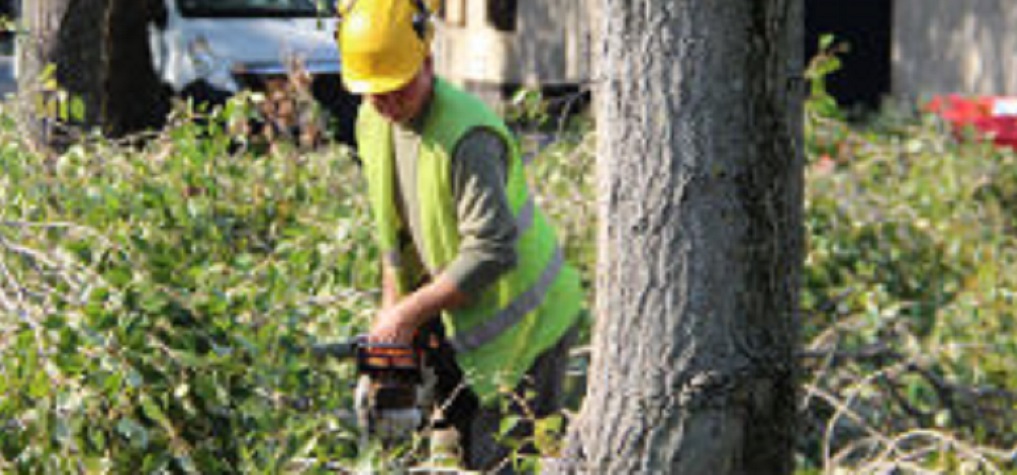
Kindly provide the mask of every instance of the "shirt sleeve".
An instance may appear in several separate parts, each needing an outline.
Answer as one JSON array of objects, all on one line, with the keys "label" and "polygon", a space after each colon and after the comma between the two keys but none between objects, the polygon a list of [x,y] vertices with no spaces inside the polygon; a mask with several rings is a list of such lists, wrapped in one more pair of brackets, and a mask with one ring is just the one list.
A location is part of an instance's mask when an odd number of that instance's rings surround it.
[{"label": "shirt sleeve", "polygon": [[466,134],[453,154],[450,170],[452,189],[459,226],[460,241],[459,252],[443,273],[456,284],[457,288],[472,297],[476,296],[516,264],[515,242],[517,238],[517,230],[505,190],[508,160],[507,147],[499,135],[487,129],[474,129]]}]

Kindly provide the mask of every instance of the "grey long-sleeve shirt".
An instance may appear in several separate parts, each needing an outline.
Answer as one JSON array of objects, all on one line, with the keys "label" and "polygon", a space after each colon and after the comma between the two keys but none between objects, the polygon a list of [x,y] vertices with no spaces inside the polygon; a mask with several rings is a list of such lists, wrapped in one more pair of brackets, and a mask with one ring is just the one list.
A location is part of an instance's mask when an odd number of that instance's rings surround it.
[{"label": "grey long-sleeve shirt", "polygon": [[[470,131],[462,138],[450,158],[450,181],[457,215],[460,246],[458,254],[442,272],[463,292],[474,297],[516,264],[515,244],[517,231],[505,191],[508,158],[507,146],[498,135],[489,130],[478,128]],[[423,241],[416,187],[417,165],[420,142],[419,132],[422,120],[409,125],[393,127],[396,175],[396,204],[419,256]]]}]

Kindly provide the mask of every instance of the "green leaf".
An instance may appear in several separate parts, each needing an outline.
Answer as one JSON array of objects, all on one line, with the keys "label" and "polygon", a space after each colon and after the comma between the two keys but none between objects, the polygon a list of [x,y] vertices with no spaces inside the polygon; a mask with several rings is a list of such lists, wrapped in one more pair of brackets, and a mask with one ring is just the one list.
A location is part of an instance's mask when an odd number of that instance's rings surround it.
[{"label": "green leaf", "polygon": [[60,330],[64,329],[67,323],[65,317],[60,315],[49,315],[43,322],[44,327],[49,330]]},{"label": "green leaf", "polygon": [[534,423],[534,444],[540,453],[555,455],[560,451],[561,440],[564,423],[564,418],[560,415],[554,415],[539,419]]},{"label": "green leaf", "polygon": [[132,367],[127,369],[126,373],[126,381],[129,386],[133,388],[137,388],[141,387],[144,383],[144,378],[140,372]]},{"label": "green leaf", "polygon": [[174,457],[177,464],[185,473],[190,474],[197,474],[202,473],[197,467],[194,462],[193,458],[185,454],[186,455],[178,455]]},{"label": "green leaf", "polygon": [[52,383],[44,371],[38,371],[33,375],[29,389],[29,395],[34,399],[42,399],[50,395],[52,387]]},{"label": "green leaf", "polygon": [[109,473],[112,466],[110,460],[102,457],[85,457],[80,462],[80,466],[85,475],[97,475]]},{"label": "green leaf", "polygon": [[820,35],[819,42],[819,50],[824,51],[830,49],[836,39],[834,34],[829,33],[824,34]]},{"label": "green leaf", "polygon": [[101,427],[91,427],[87,429],[88,441],[97,452],[105,452],[106,448],[106,435]]},{"label": "green leaf", "polygon": [[133,276],[130,268],[118,267],[108,271],[104,274],[105,280],[115,287],[123,287],[130,283]]},{"label": "green leaf", "polygon": [[504,416],[500,422],[498,434],[501,438],[502,437],[508,436],[511,431],[519,425],[521,418],[517,416],[510,415],[510,416]]},{"label": "green leaf", "polygon": [[166,473],[166,470],[171,460],[166,454],[158,453],[153,453],[145,456],[142,466],[142,473]]},{"label": "green leaf", "polygon": [[546,434],[557,433],[561,431],[565,419],[560,415],[553,415],[544,418],[538,419],[535,424],[535,432],[539,434]]},{"label": "green leaf", "polygon": [[123,374],[119,372],[115,372],[104,375],[104,377],[101,376],[102,383],[101,383],[105,394],[109,396],[115,395],[121,391],[123,380]]},{"label": "green leaf", "polygon": [[70,118],[69,107],[69,94],[65,91],[62,90],[57,93],[57,108],[58,106],[57,118],[66,121]]},{"label": "green leaf", "polygon": [[119,433],[130,442],[133,447],[140,449],[144,449],[148,447],[149,441],[149,435],[147,430],[143,426],[133,419],[129,418],[121,418],[118,422],[116,428]]},{"label": "green leaf", "polygon": [[158,404],[146,393],[141,393],[140,398],[141,406],[144,414],[167,429],[171,429],[172,425]]},{"label": "green leaf", "polygon": [[167,298],[153,290],[147,290],[141,297],[141,305],[142,309],[149,313],[154,314],[162,313],[168,304]]},{"label": "green leaf", "polygon": [[75,95],[70,98],[70,118],[75,121],[84,121],[85,117],[85,105],[84,101],[81,96]]}]

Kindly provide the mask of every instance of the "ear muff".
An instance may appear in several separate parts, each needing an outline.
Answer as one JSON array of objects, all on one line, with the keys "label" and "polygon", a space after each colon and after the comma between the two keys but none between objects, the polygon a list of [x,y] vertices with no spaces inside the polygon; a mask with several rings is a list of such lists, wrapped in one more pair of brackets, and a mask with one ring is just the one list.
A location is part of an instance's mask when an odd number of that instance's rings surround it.
[{"label": "ear muff", "polygon": [[353,8],[356,3],[356,0],[337,0],[335,3],[335,15],[338,23],[342,24],[344,18]]},{"label": "ear muff", "polygon": [[337,45],[340,44],[339,38],[344,21],[346,15],[351,12],[357,0],[337,0],[335,3],[336,28],[334,34]]},{"label": "ear muff", "polygon": [[424,0],[413,0],[414,3],[417,9],[417,13],[413,16],[413,28],[419,38],[426,43],[430,41],[431,37],[431,27],[430,23],[431,19],[431,13]]}]

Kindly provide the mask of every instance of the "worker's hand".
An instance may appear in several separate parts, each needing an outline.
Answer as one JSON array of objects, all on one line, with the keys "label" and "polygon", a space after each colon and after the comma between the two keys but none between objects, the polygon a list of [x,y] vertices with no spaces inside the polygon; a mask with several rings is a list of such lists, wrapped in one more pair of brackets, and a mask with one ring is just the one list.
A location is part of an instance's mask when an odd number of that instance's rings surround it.
[{"label": "worker's hand", "polygon": [[399,305],[395,305],[379,312],[375,319],[368,337],[371,342],[376,343],[384,343],[405,345],[407,346],[412,345],[414,336],[417,330],[417,325],[409,316],[402,312]]}]

